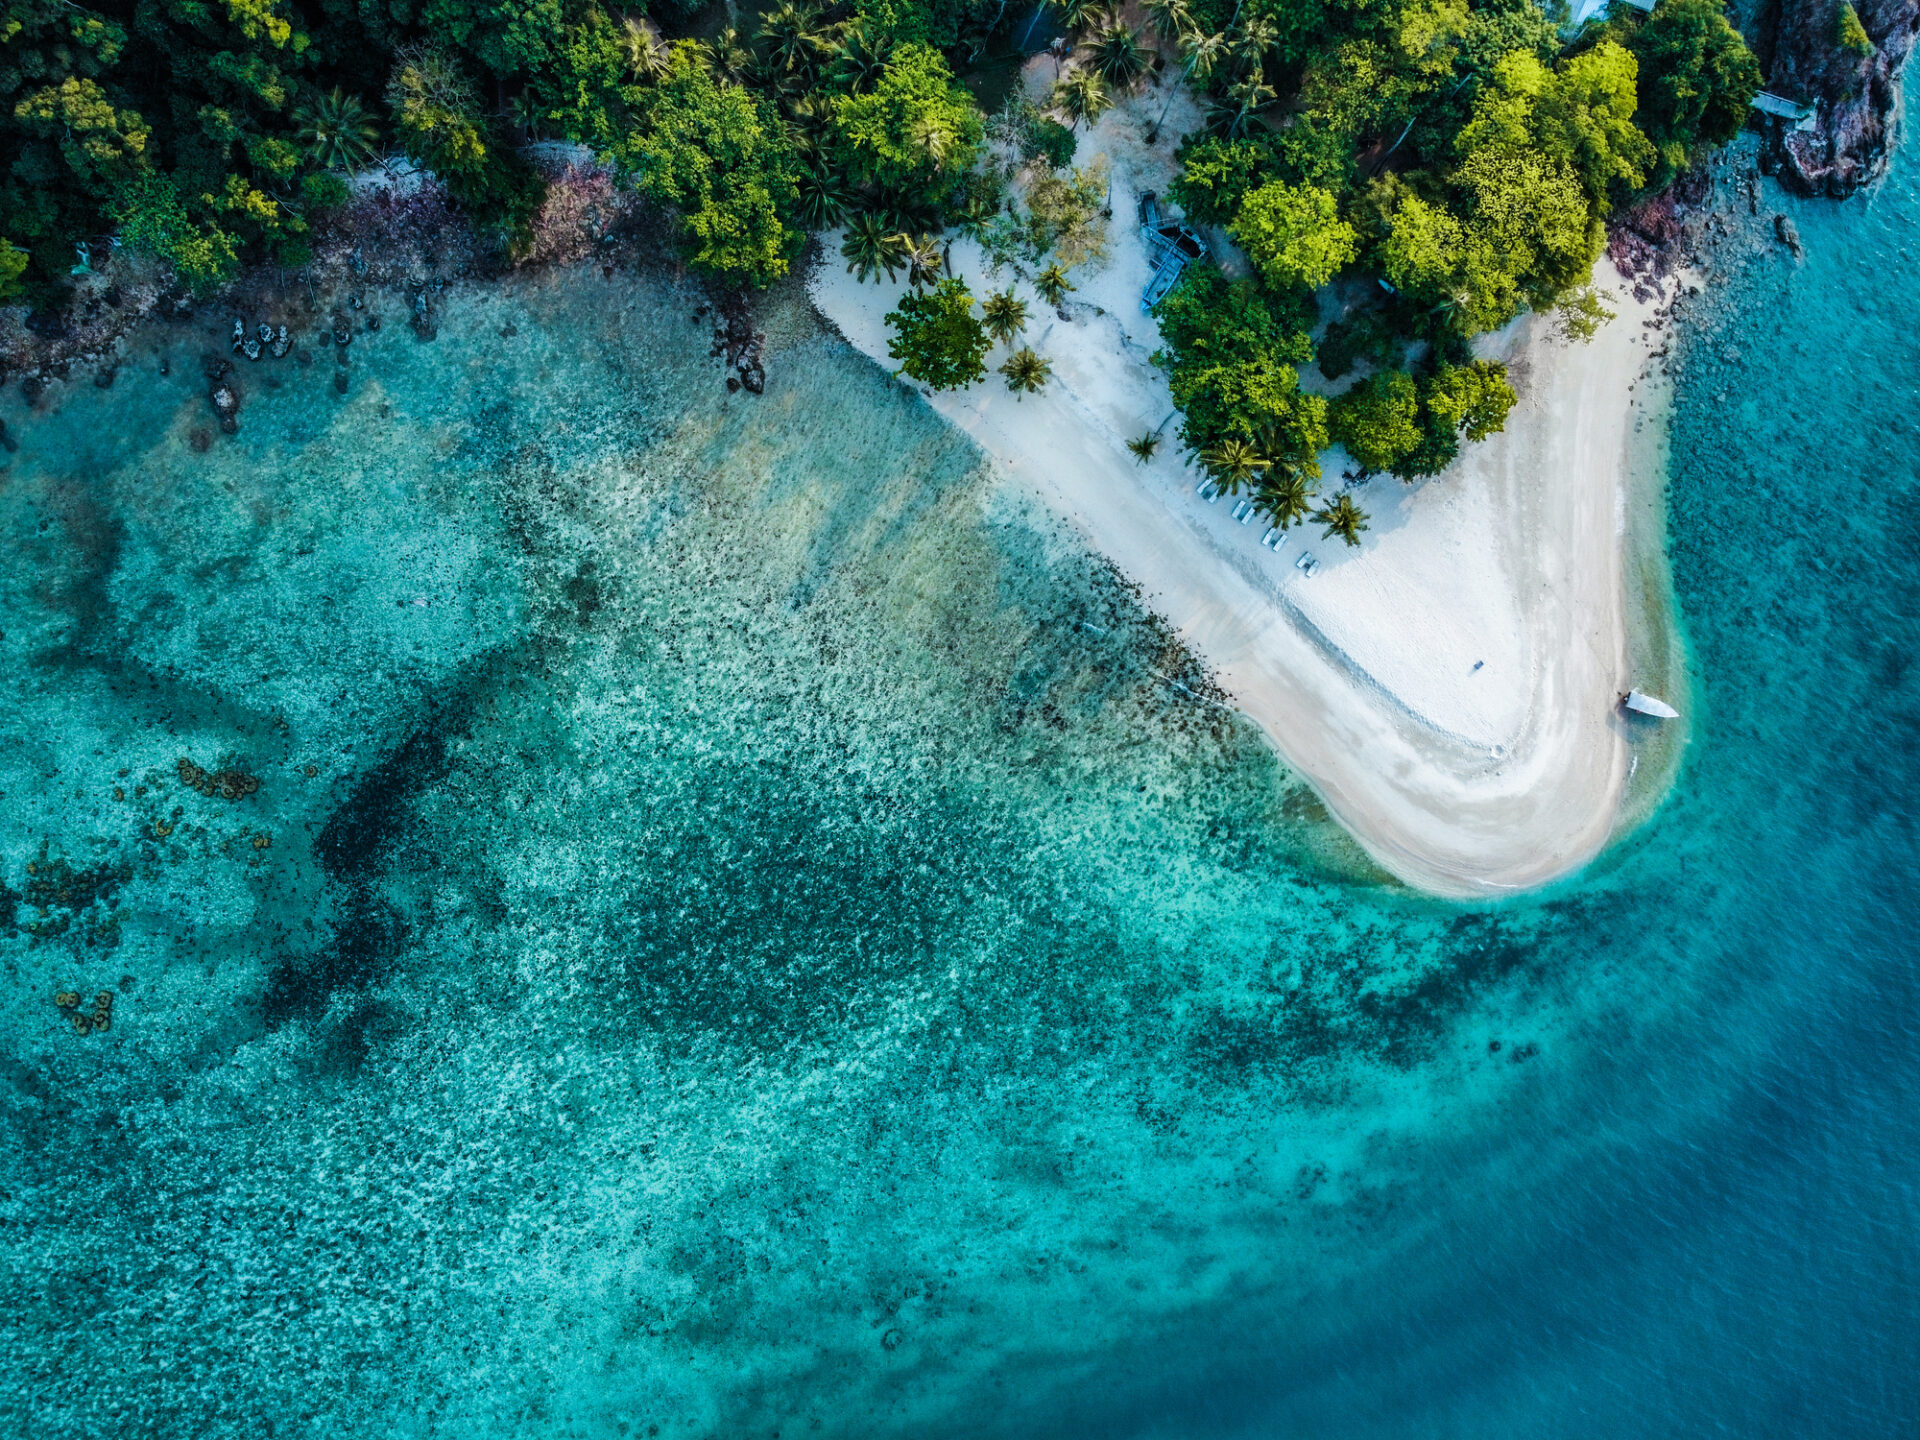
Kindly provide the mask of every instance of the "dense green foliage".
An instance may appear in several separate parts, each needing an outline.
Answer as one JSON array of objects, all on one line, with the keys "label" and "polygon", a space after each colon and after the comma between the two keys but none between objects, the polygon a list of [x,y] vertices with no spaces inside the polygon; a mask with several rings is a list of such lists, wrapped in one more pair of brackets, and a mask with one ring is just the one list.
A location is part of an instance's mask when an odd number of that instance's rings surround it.
[{"label": "dense green foliage", "polygon": [[936,390],[958,388],[982,380],[986,373],[984,359],[992,344],[980,319],[973,314],[973,299],[963,280],[948,277],[926,292],[915,290],[902,298],[897,308],[886,316],[886,324],[895,333],[888,352],[900,365],[900,371]]},{"label": "dense green foliage", "polygon": [[1614,20],[1639,63],[1639,124],[1657,149],[1658,163],[1653,183],[1664,185],[1700,150],[1729,143],[1744,125],[1751,100],[1761,87],[1762,79],[1757,61],[1726,19],[1719,0],[1665,0],[1649,17]]},{"label": "dense green foliage", "polygon": [[[837,0],[831,8],[780,0],[751,33],[676,40],[694,3],[644,16],[589,0],[356,0],[222,0],[0,0],[0,122],[8,168],[0,180],[0,298],[55,299],[79,244],[107,235],[169,261],[187,285],[213,287],[251,258],[300,263],[316,216],[346,201],[345,174],[396,153],[427,169],[507,249],[526,237],[545,187],[521,152],[532,138],[582,142],[667,213],[689,265],[723,285],[763,285],[789,271],[809,231],[845,224],[841,253],[861,280],[908,281],[915,289],[888,318],[904,373],[941,388],[982,379],[989,335],[960,282],[943,279],[942,230],[971,235],[1053,307],[1075,290],[1069,272],[1104,255],[1110,198],[1103,160],[1074,169],[1075,132],[1156,71],[1204,91],[1206,127],[1183,140],[1170,201],[1244,250],[1253,275],[1232,281],[1212,262],[1196,265],[1160,306],[1163,351],[1185,442],[1230,483],[1252,486],[1276,516],[1301,517],[1330,437],[1368,468],[1429,475],[1501,423],[1514,397],[1498,367],[1472,361],[1468,342],[1526,309],[1558,309],[1566,335],[1589,334],[1603,313],[1588,282],[1609,216],[1736,132],[1760,77],[1717,0],[1671,0],[1563,35],[1534,0],[1149,0],[1150,36],[1092,0],[1056,0],[1071,35],[1049,105],[1017,99],[988,122],[954,74],[1017,19],[1000,0]],[[985,313],[993,335],[1011,345],[1026,312],[1011,287]],[[1327,381],[1358,380],[1332,403],[1300,378],[1314,361]],[[1035,356],[1002,372],[1021,394],[1045,381]],[[1842,7],[1839,44],[1856,45],[1857,15]]]},{"label": "dense green foliage", "polygon": [[[888,232],[937,230],[962,204],[983,131],[979,108],[955,83],[942,47],[979,37],[1000,7],[988,0],[902,0],[834,14],[783,4],[749,41],[728,30],[712,43],[667,43],[654,23],[590,0],[543,0],[533,7],[492,0],[383,0],[298,6],[291,0],[96,0],[7,0],[0,36],[0,295],[56,300],[78,245],[110,234],[170,261],[188,284],[217,285],[249,257],[302,262],[316,212],[341,202],[337,185],[312,182],[398,153],[433,172],[462,206],[509,247],[524,237],[544,185],[520,152],[528,139],[584,142],[674,213],[690,264],[728,283],[763,283],[786,270],[807,230],[835,223],[852,207],[888,216]],[[1041,138],[1070,155],[1064,126],[1049,120]]]},{"label": "dense green foliage", "polygon": [[[1366,7],[1325,0],[1154,0],[1155,27],[1176,38],[1185,69],[1212,94],[1208,128],[1181,146],[1182,173],[1168,193],[1193,223],[1221,228],[1244,252],[1257,278],[1229,284],[1210,263],[1195,267],[1161,306],[1165,364],[1184,415],[1183,437],[1225,484],[1248,456],[1225,442],[1243,439],[1272,476],[1256,485],[1273,514],[1293,513],[1305,446],[1327,429],[1363,467],[1414,477],[1444,469],[1461,445],[1499,429],[1514,399],[1500,366],[1470,360],[1469,341],[1527,309],[1559,311],[1563,335],[1587,336],[1605,314],[1589,283],[1611,212],[1666,184],[1702,151],[1732,138],[1758,85],[1757,65],[1715,0],[1665,0],[1650,17],[1632,9],[1567,37],[1530,0],[1380,0]],[[1298,390],[1298,369],[1312,359],[1330,382],[1367,368],[1329,407]]]},{"label": "dense green foliage", "polygon": [[1871,39],[1867,33],[1851,0],[1843,0],[1837,15],[1836,28],[1836,40],[1841,48],[1858,56],[1872,55],[1875,48]]},{"label": "dense green foliage", "polygon": [[640,124],[615,153],[632,168],[640,190],[677,211],[689,241],[689,262],[709,275],[761,284],[785,272],[803,237],[781,218],[790,215],[797,198],[793,154],[783,125],[771,102],[747,89],[719,81],[693,45],[675,45],[661,79],[636,97]]}]

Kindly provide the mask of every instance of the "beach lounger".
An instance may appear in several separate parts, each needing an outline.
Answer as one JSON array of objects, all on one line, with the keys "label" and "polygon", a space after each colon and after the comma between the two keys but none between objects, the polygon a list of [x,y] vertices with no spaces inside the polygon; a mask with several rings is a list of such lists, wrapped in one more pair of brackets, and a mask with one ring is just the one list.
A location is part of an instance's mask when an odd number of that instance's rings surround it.
[{"label": "beach lounger", "polygon": [[1277,549],[1279,543],[1284,541],[1285,532],[1276,527],[1269,527],[1262,537],[1261,543],[1264,548]]}]

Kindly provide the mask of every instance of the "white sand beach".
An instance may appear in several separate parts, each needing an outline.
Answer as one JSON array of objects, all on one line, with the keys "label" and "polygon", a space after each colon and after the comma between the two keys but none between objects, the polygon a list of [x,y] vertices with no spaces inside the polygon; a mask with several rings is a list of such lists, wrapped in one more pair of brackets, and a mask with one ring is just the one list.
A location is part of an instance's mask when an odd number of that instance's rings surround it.
[{"label": "white sand beach", "polygon": [[[1588,344],[1568,344],[1531,316],[1486,339],[1482,353],[1507,360],[1520,398],[1502,434],[1466,449],[1447,473],[1414,487],[1380,475],[1355,492],[1372,525],[1358,549],[1322,539],[1317,524],[1295,529],[1278,555],[1259,544],[1265,523],[1235,524],[1230,500],[1204,504],[1171,424],[1158,457],[1143,467],[1123,442],[1163,423],[1174,409],[1164,375],[1149,363],[1159,332],[1138,301],[1150,269],[1134,219],[1140,190],[1162,190],[1175,173],[1169,144],[1148,150],[1140,140],[1163,97],[1152,93],[1112,110],[1082,142],[1077,164],[1106,153],[1113,167],[1111,253],[1103,268],[1073,271],[1077,289],[1058,316],[1023,287],[1034,312],[1024,339],[1053,365],[1045,392],[1016,399],[998,376],[929,401],[1133,581],[1232,697],[1382,866],[1411,885],[1448,896],[1479,896],[1537,885],[1577,868],[1601,850],[1614,826],[1630,758],[1617,698],[1629,687],[1624,523],[1633,412],[1630,388],[1646,364],[1651,307],[1635,304],[1604,260],[1595,277],[1619,315]],[[810,286],[817,307],[856,346],[892,370],[884,321],[905,285],[855,282],[830,236]],[[951,264],[979,296],[1013,278],[988,276],[978,246],[962,239],[951,247]],[[1344,455],[1325,455],[1324,491],[1340,487]],[[1311,578],[1294,567],[1303,550],[1322,563]]]}]

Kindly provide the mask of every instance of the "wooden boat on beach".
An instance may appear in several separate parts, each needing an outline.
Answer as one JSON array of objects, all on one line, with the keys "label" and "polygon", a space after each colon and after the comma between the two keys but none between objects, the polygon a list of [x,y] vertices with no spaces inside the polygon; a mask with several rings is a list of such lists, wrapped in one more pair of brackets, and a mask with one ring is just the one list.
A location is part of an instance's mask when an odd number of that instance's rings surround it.
[{"label": "wooden boat on beach", "polygon": [[1623,698],[1622,702],[1626,708],[1635,712],[1664,720],[1678,718],[1679,712],[1658,698],[1637,689],[1631,689]]}]

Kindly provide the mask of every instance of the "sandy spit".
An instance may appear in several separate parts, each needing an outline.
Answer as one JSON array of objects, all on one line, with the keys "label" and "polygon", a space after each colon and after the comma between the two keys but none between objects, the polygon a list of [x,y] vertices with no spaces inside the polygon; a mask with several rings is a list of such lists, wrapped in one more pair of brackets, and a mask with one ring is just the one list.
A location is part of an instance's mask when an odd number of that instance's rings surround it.
[{"label": "sandy spit", "polygon": [[[965,391],[928,396],[930,403],[1140,587],[1147,602],[1213,670],[1219,683],[1382,867],[1409,884],[1448,897],[1478,897],[1536,886],[1577,869],[1601,850],[1614,828],[1629,764],[1628,725],[1617,704],[1630,683],[1624,542],[1634,385],[1659,332],[1604,260],[1595,275],[1619,315],[1586,345],[1563,342],[1538,318],[1523,318],[1482,346],[1509,363],[1521,399],[1502,434],[1467,450],[1448,472],[1415,488],[1381,476],[1355,490],[1373,525],[1357,550],[1322,540],[1317,525],[1295,530],[1277,555],[1259,544],[1264,523],[1235,524],[1230,500],[1204,504],[1169,424],[1157,459],[1142,467],[1123,442],[1164,423],[1174,409],[1163,375],[1148,362],[1160,336],[1137,300],[1149,270],[1134,221],[1138,195],[1173,178],[1170,144],[1147,148],[1141,138],[1162,100],[1150,95],[1116,108],[1082,141],[1078,164],[1104,152],[1113,166],[1111,254],[1055,315],[1009,272],[989,277],[977,246],[956,241],[950,261],[978,296],[1015,280],[1034,313],[1024,339],[1053,364],[1045,392],[1016,400],[996,374]],[[855,282],[843,269],[834,235],[808,284],[817,309],[855,345],[891,370],[884,319],[904,286]],[[1323,457],[1328,492],[1351,466],[1338,449]],[[1306,551],[1322,563],[1311,578],[1293,564]]]}]

